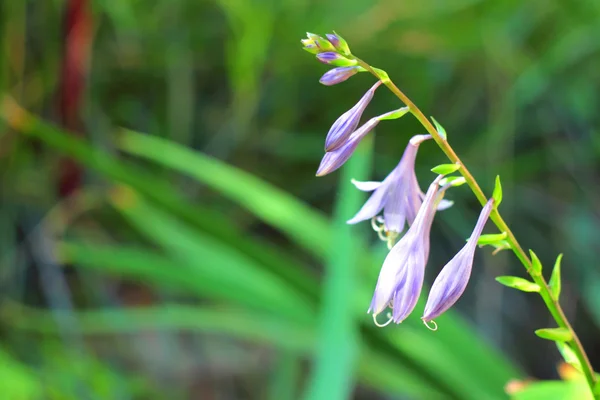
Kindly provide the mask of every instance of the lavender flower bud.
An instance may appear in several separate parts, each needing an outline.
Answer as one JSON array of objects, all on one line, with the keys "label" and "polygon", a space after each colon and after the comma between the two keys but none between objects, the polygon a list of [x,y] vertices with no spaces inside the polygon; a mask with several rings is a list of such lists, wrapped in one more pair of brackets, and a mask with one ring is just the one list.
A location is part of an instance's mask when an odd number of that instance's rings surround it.
[{"label": "lavender flower bud", "polygon": [[350,157],[364,136],[370,132],[379,122],[378,118],[376,117],[371,119],[357,130],[353,132],[344,144],[331,152],[326,152],[317,171],[316,176],[323,176],[332,172],[341,167]]},{"label": "lavender flower bud", "polygon": [[343,54],[346,55],[350,55],[351,53],[349,47],[347,43],[341,36],[334,32],[333,34],[326,34],[327,38],[332,45],[339,51]]},{"label": "lavender flower bud", "polygon": [[358,103],[349,110],[343,114],[334,122],[327,135],[325,143],[325,150],[328,152],[332,151],[340,147],[356,129],[359,123],[361,116],[373,97],[375,90],[380,86],[381,82],[378,81],[365,93]]},{"label": "lavender flower bud", "polygon": [[348,79],[355,74],[361,70],[359,66],[351,66],[349,67],[340,67],[332,69],[328,71],[320,78],[319,82],[324,85],[331,86],[342,82]]},{"label": "lavender flower bud", "polygon": [[471,273],[475,250],[477,246],[477,242],[488,219],[493,207],[493,201],[491,198],[482,210],[474,230],[466,244],[443,268],[433,283],[426,305],[422,320],[426,322],[438,317],[456,303],[465,290]]},{"label": "lavender flower bud", "polygon": [[318,47],[313,43],[309,43],[303,47],[304,50],[312,54],[317,54],[319,51]]},{"label": "lavender flower bud", "polygon": [[337,66],[341,67],[352,66],[357,64],[356,60],[352,60],[348,59],[341,55],[336,52],[324,52],[317,54],[316,58],[321,62],[325,64]]}]

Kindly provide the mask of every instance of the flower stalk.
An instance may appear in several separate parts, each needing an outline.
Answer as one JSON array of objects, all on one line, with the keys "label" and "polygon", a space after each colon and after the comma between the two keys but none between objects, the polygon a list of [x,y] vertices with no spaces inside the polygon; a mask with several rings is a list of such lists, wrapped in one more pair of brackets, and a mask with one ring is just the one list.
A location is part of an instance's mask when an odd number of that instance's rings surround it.
[{"label": "flower stalk", "polygon": [[[533,280],[540,288],[540,294],[546,306],[559,327],[569,331],[571,339],[567,343],[572,348],[581,364],[583,373],[595,399],[600,400],[600,393],[595,393],[596,380],[595,375],[583,346],[566,316],[556,297],[552,292],[547,282],[543,276],[532,269],[532,262],[502,217],[497,208],[493,208],[490,218],[500,231],[506,233],[506,241]],[[393,82],[384,71],[374,68],[364,61],[353,55],[347,55],[348,58],[356,61],[357,65],[374,75],[378,79],[403,103],[431,136],[450,161],[458,166],[458,171],[464,178],[467,184],[483,207],[487,203],[488,199],[473,176],[444,137],[445,133],[440,134],[431,122],[422,112]]]}]

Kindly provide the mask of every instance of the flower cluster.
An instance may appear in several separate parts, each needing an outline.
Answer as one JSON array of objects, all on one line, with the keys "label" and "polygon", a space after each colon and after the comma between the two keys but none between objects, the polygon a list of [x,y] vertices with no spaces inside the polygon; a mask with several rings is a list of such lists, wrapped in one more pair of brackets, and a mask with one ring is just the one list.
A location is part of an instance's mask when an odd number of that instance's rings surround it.
[{"label": "flower cluster", "polygon": [[[462,178],[438,176],[430,185],[426,194],[421,190],[415,172],[416,157],[420,144],[429,139],[431,135],[416,135],[411,138],[397,166],[382,181],[352,182],[359,190],[373,193],[348,224],[369,220],[381,239],[386,241],[390,250],[382,266],[369,309],[377,326],[384,326],[392,322],[401,323],[413,310],[419,298],[423,284],[425,267],[429,258],[430,242],[429,236],[435,213],[451,206],[453,202],[442,199],[447,189],[465,182]],[[362,139],[377,126],[380,121],[400,118],[411,110],[406,106],[372,118],[360,125],[362,116],[382,81],[377,81],[354,106],[344,113],[334,122],[325,139],[325,154],[315,175],[322,176],[330,173],[341,167],[350,157]],[[426,325],[454,305],[464,291],[468,282],[479,237],[494,206],[494,200],[490,199],[482,210],[473,232],[464,247],[442,268],[431,289],[422,319]],[[350,51],[347,42],[337,34],[328,34],[325,38],[309,33],[302,41],[305,50],[315,55],[319,61],[335,67],[323,75],[320,82],[326,85],[333,85],[344,81],[359,72],[364,71]],[[388,308],[392,309],[385,324],[378,324],[376,317]],[[399,237],[407,225],[407,233]]]}]

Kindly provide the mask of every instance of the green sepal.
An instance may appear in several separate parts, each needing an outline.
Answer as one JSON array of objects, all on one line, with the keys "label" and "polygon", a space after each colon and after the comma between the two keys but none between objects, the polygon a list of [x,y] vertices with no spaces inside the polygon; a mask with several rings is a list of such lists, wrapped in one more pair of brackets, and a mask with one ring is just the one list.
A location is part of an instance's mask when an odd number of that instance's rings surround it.
[{"label": "green sepal", "polygon": [[434,117],[431,117],[432,120],[435,126],[436,130],[440,136],[443,140],[447,140],[447,134],[444,128],[436,121]]},{"label": "green sepal", "polygon": [[437,166],[436,166],[430,170],[433,172],[440,175],[445,175],[450,174],[457,171],[457,170],[461,168],[459,164],[441,164]]},{"label": "green sepal", "polygon": [[462,185],[466,183],[466,181],[464,177],[460,176],[451,176],[443,178],[440,182],[440,186],[445,186],[449,184],[453,187],[457,187]]},{"label": "green sepal", "polygon": [[582,371],[582,367],[580,362],[572,348],[569,345],[562,341],[554,341],[565,362],[569,364],[579,371]]},{"label": "green sepal", "polygon": [[561,328],[549,328],[539,329],[534,332],[539,337],[544,339],[551,340],[559,342],[567,342],[573,339],[572,333],[568,329],[560,327]]},{"label": "green sepal", "polygon": [[542,265],[539,259],[535,253],[530,249],[529,251],[531,258],[531,271],[532,273],[537,275],[541,275],[542,271]]},{"label": "green sepal", "polygon": [[340,36],[337,32],[333,31],[333,33],[337,36],[339,43],[337,49],[343,53],[341,54],[347,55],[347,56],[351,55],[351,52],[348,45],[347,41]]},{"label": "green sepal", "polygon": [[495,278],[498,282],[508,287],[509,287],[526,292],[539,292],[541,289],[539,285],[535,283],[519,277],[509,276],[500,276]]},{"label": "green sepal", "polygon": [[552,294],[557,301],[560,295],[561,289],[561,263],[563,254],[559,254],[555,262],[551,276],[549,282],[549,287]]},{"label": "green sepal", "polygon": [[327,63],[327,65],[330,65],[338,67],[346,67],[358,65],[356,60],[349,59],[342,56],[338,54],[339,58],[338,58]]},{"label": "green sepal", "polygon": [[495,180],[495,184],[492,197],[493,197],[494,201],[494,208],[498,208],[501,202],[503,197],[501,184],[500,177],[501,176],[497,175]]},{"label": "green sepal", "polygon": [[507,237],[507,233],[505,232],[501,232],[503,233],[493,234],[484,234],[479,237],[478,242],[477,240],[478,245],[493,245],[498,242],[504,242]]}]

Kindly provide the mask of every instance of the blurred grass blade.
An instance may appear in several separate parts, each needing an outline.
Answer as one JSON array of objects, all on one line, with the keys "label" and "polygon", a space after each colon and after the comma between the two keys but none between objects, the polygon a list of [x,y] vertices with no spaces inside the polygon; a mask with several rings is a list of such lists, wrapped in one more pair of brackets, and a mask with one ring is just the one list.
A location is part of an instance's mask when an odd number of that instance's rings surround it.
[{"label": "blurred grass blade", "polygon": [[[121,149],[135,155],[143,157],[174,169],[193,177],[241,204],[263,220],[283,230],[297,242],[324,258],[328,256],[331,243],[331,230],[325,219],[320,214],[304,205],[292,196],[272,186],[253,175],[230,166],[218,160],[162,139],[128,130],[123,130],[119,142]],[[326,232],[326,235],[315,235],[315,231]]]},{"label": "blurred grass blade", "polygon": [[359,244],[346,223],[348,216],[359,210],[365,195],[350,184],[352,178],[367,179],[371,158],[373,143],[371,138],[363,141],[353,156],[343,167],[340,179],[340,190],[336,200],[333,225],[333,240],[324,276],[320,328],[313,369],[305,395],[306,400],[317,400],[327,398],[333,400],[341,400],[349,398],[353,389],[353,378],[358,345],[358,325],[353,302],[348,299],[347,295],[358,292],[358,267]]},{"label": "blurred grass blade", "polygon": [[[175,260],[194,265],[202,274],[202,279],[206,279],[215,285],[222,285],[224,290],[249,290],[255,302],[273,310],[277,310],[292,319],[307,322],[314,321],[314,311],[303,297],[278,277],[264,270],[260,265],[229,246],[185,225],[168,214],[148,203],[130,188],[123,186],[112,189],[111,196],[114,205],[140,232],[160,246]],[[171,269],[171,273],[186,273],[178,269],[178,264],[176,261]]]}]

